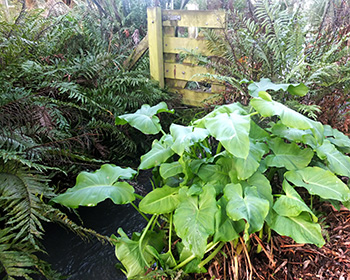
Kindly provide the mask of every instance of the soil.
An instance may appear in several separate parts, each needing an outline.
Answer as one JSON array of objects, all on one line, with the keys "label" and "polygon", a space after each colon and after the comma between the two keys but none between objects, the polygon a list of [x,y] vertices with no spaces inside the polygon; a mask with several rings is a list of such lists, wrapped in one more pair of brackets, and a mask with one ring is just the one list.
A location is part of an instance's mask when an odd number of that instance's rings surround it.
[{"label": "soil", "polygon": [[[250,245],[245,245],[242,239],[237,246],[226,244],[223,254],[219,255],[211,264],[206,274],[196,275],[195,279],[226,279],[239,280],[243,279],[280,280],[311,280],[315,279],[328,280],[350,280],[350,211],[344,209],[340,211],[336,211],[332,206],[323,206],[322,213],[328,213],[318,220],[323,228],[323,233],[326,243],[322,248],[308,244],[296,244],[291,238],[277,235],[273,236],[268,243],[266,238],[261,239],[256,235],[252,234]],[[257,253],[258,243],[263,245],[260,253]]]}]

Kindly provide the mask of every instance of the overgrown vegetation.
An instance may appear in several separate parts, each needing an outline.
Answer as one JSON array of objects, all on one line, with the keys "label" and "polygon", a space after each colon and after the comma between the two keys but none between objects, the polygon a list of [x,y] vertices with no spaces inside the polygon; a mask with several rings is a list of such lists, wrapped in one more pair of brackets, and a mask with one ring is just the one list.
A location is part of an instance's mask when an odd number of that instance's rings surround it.
[{"label": "overgrown vegetation", "polygon": [[[279,99],[294,108],[320,117],[324,124],[337,125],[342,131],[347,132],[349,120],[348,108],[349,100],[349,59],[350,55],[349,40],[350,22],[345,15],[350,9],[349,3],[345,1],[314,1],[312,6],[304,1],[272,1],[263,0],[255,2],[245,1],[245,5],[228,5],[228,27],[223,37],[214,31],[206,33],[209,40],[208,46],[215,58],[212,63],[223,77],[218,77],[228,82],[228,91],[220,98],[219,103],[228,103],[235,101],[247,102],[247,96],[242,97],[241,92],[245,90],[241,83],[243,79],[258,81],[263,78],[270,78],[273,82],[284,83],[291,83],[302,82],[310,88],[310,93],[302,100],[282,95]],[[340,126],[344,121],[348,125],[344,127]],[[332,121],[328,116],[332,114]]]},{"label": "overgrown vegetation", "polygon": [[[161,1],[96,0],[63,14],[38,10],[26,11],[26,1],[22,1],[22,9],[14,21],[0,21],[0,277],[32,279],[33,275],[40,274],[49,279],[56,279],[60,276],[50,269],[49,265],[38,258],[38,253],[46,250],[39,244],[44,234],[43,222],[58,222],[86,238],[93,236],[105,240],[106,238],[75,224],[60,210],[48,202],[52,200],[74,208],[80,205],[92,206],[109,197],[117,204],[132,203],[148,221],[145,231],[128,236],[120,228],[118,237],[112,236],[117,255],[128,277],[166,277],[177,279],[186,273],[203,272],[209,263],[223,247],[230,248],[234,261],[249,249],[249,241],[252,236],[258,243],[263,233],[269,238],[272,229],[281,235],[291,236],[298,242],[312,243],[321,246],[324,242],[312,206],[315,197],[328,201],[338,208],[341,203],[349,208],[350,139],[333,127],[347,133],[350,125],[349,102],[349,4],[342,0],[316,0],[308,8],[303,1],[212,1],[211,6],[224,6],[228,12],[228,27],[223,37],[213,32],[207,34],[213,59],[201,59],[203,63],[214,65],[219,75],[214,76],[226,82],[226,91],[217,103],[233,103],[219,108],[188,126],[177,124],[161,127],[158,117],[161,112],[171,112],[164,103],[153,106],[163,100],[169,100],[169,96],[149,79],[148,62],[145,58],[131,71],[124,70],[123,62],[133,48],[146,34],[146,7],[157,2],[164,8],[182,8],[189,0]],[[143,153],[138,170],[153,168],[154,190],[145,197],[138,196],[127,182],[137,174],[135,170],[107,164],[93,173],[85,172],[78,175],[76,186],[57,197],[55,192],[71,184],[66,175],[96,169],[105,161],[124,166],[134,162]],[[145,154],[157,134],[163,134],[162,138],[153,142],[151,150]],[[95,188],[88,188],[87,178],[96,183]],[[102,189],[98,196],[86,196]],[[150,104],[131,114],[145,103]],[[138,129],[148,135],[140,137]]]},{"label": "overgrown vegetation", "polygon": [[[151,105],[168,98],[167,94],[159,89],[149,78],[147,61],[143,60],[136,69],[129,71],[123,70],[123,62],[134,46],[133,38],[127,32],[127,12],[120,14],[119,20],[115,21],[86,6],[77,7],[69,13],[56,17],[43,17],[43,11],[27,11],[24,4],[22,11],[14,22],[1,21],[0,36],[0,194],[1,227],[0,274],[10,279],[21,277],[31,279],[32,275],[38,273],[50,279],[55,279],[59,276],[50,269],[49,265],[39,259],[37,253],[45,249],[39,244],[44,234],[43,222],[55,222],[63,224],[79,234],[86,237],[94,235],[101,239],[105,238],[70,221],[65,214],[48,203],[55,195],[53,184],[57,184],[56,189],[69,185],[66,175],[75,173],[81,170],[94,169],[102,163],[112,160],[122,164],[132,160],[151,143],[132,136],[135,132],[114,126],[114,116],[137,109],[146,99]],[[118,5],[118,9],[123,8],[122,0]]]},{"label": "overgrown vegetation", "polygon": [[[133,187],[123,180],[132,178],[137,172],[129,168],[124,169],[114,165],[105,165],[93,173],[84,172],[78,175],[76,186],[52,200],[69,207],[92,206],[108,198],[117,204],[132,203],[149,222],[142,232],[133,234],[130,239],[121,229],[117,230],[120,237],[111,236],[116,248],[116,255],[123,265],[127,278],[136,278],[152,270],[159,270],[163,276],[165,270],[170,269],[174,272],[195,273],[207,272],[205,267],[221,250],[226,243],[231,243],[237,255],[247,249],[246,244],[254,233],[271,235],[271,229],[281,235],[292,237],[297,243],[310,243],[321,247],[325,244],[317,217],[298,192],[301,187],[308,191],[311,201],[314,196],[330,202],[339,208],[340,203],[349,208],[350,190],[346,184],[350,176],[350,158],[345,154],[349,152],[350,142],[348,137],[336,130],[312,120],[274,100],[266,91],[283,88],[293,94],[305,95],[307,91],[303,85],[278,85],[270,82],[265,84],[264,91],[251,87],[249,93],[252,98],[248,106],[235,103],[219,107],[204,117],[195,121],[189,126],[171,124],[169,133],[164,132],[156,115],[163,112],[171,113],[164,102],[152,107],[146,104],[133,114],[127,114],[117,117],[116,124],[129,124],[146,134],[163,133],[162,139],[153,141],[152,149],[142,157],[138,170],[153,168],[153,190],[144,197],[135,194]],[[269,119],[266,127],[259,125],[260,117]],[[140,200],[138,207],[132,202],[136,199]],[[144,214],[151,214],[150,219]]]}]

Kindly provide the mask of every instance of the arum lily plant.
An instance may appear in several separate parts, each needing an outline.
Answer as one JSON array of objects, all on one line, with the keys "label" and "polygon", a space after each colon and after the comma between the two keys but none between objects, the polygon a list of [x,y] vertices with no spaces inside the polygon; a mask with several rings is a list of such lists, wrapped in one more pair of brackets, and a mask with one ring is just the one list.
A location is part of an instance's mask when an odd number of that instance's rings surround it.
[{"label": "arum lily plant", "polygon": [[[163,134],[159,140],[155,140],[150,151],[141,157],[141,163],[138,169],[153,169],[155,188],[144,197],[135,194],[133,187],[123,180],[136,176],[137,171],[108,164],[93,172],[83,172],[78,175],[76,185],[53,200],[58,203],[75,208],[80,205],[92,206],[108,198],[117,204],[132,203],[148,221],[143,231],[128,237],[122,229],[118,230],[119,237],[113,236],[117,258],[121,261],[127,278],[134,278],[145,273],[148,268],[155,264],[163,269],[182,270],[189,272],[199,272],[205,270],[205,266],[220,251],[224,244],[242,238],[247,242],[253,233],[267,229],[291,238],[300,243],[311,243],[321,247],[324,243],[317,217],[299,194],[302,187],[313,196],[350,207],[350,189],[340,178],[350,177],[350,158],[345,154],[350,152],[350,141],[348,137],[336,130],[310,119],[278,102],[274,101],[267,90],[284,90],[292,94],[305,95],[308,89],[303,85],[275,85],[265,79],[260,91],[261,83],[252,83],[249,87],[252,98],[248,107],[237,103],[221,106],[188,126],[171,124],[169,133],[164,132],[156,115],[162,112],[172,113],[164,102],[152,107],[145,105],[134,113],[117,117],[116,124],[129,124],[146,134]],[[261,118],[270,118],[270,122],[263,128],[257,124]]]}]

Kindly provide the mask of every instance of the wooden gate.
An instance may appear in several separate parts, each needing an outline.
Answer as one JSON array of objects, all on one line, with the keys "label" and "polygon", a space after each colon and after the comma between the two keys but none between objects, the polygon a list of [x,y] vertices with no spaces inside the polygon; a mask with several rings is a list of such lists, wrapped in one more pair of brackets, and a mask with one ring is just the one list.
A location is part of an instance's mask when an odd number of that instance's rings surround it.
[{"label": "wooden gate", "polygon": [[152,79],[156,80],[162,88],[165,86],[172,92],[181,94],[183,97],[183,103],[195,106],[200,106],[202,101],[212,96],[213,94],[225,91],[225,86],[218,83],[212,82],[208,85],[195,89],[190,89],[205,79],[200,74],[214,73],[213,69],[203,66],[199,66],[197,62],[190,58],[185,59],[181,59],[181,54],[186,50],[209,57],[210,53],[207,48],[207,44],[202,32],[204,28],[208,28],[215,29],[219,32],[226,28],[225,11],[203,11],[181,10],[163,10],[158,7],[148,8],[148,34],[150,65],[150,72]]}]

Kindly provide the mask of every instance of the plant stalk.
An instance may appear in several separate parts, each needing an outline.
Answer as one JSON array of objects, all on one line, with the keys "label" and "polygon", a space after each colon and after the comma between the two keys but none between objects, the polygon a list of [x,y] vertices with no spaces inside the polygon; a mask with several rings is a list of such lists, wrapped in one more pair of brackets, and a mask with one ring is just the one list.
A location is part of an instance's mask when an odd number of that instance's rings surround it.
[{"label": "plant stalk", "polygon": [[149,266],[143,254],[142,249],[142,244],[143,240],[147,233],[149,228],[152,224],[157,215],[153,215],[151,219],[149,221],[141,236],[139,240],[139,251],[141,256],[143,260],[146,264],[148,266]]},{"label": "plant stalk", "polygon": [[149,220],[146,215],[142,213],[134,203],[130,202],[130,203],[138,212],[148,223],[149,221]]},{"label": "plant stalk", "polygon": [[205,265],[211,261],[219,252],[225,244],[224,242],[221,242],[217,248],[209,255],[206,259],[199,263],[198,267],[202,268]]},{"label": "plant stalk", "polygon": [[[179,264],[175,267],[172,269],[174,270],[178,269],[184,266],[191,261],[197,257],[194,255],[192,255],[185,260]],[[215,243],[211,242],[208,244],[207,244],[205,253],[206,253],[216,247],[216,245],[220,243],[220,242]]]}]

